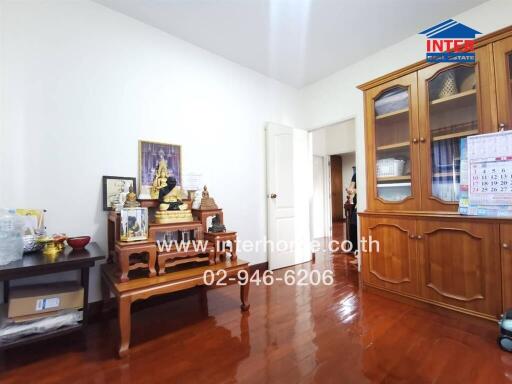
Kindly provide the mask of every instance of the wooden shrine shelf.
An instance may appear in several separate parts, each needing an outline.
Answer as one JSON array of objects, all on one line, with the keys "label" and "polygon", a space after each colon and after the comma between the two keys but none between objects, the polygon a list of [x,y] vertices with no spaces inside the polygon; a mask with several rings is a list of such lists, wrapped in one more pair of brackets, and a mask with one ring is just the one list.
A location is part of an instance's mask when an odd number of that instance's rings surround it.
[{"label": "wooden shrine shelf", "polygon": [[410,110],[407,108],[403,109],[402,109],[391,112],[385,114],[379,115],[375,117],[376,120],[380,120],[395,116],[398,116],[406,113]]},{"label": "wooden shrine shelf", "polygon": [[392,144],[379,146],[375,149],[377,149],[377,151],[382,151],[396,149],[405,148],[409,146],[410,144],[409,140],[404,142],[401,142]]}]

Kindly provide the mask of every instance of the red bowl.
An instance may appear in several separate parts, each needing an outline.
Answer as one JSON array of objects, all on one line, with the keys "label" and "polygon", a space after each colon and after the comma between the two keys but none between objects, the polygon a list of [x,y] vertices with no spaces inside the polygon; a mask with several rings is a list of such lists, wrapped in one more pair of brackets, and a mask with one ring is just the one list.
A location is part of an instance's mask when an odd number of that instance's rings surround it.
[{"label": "red bowl", "polygon": [[90,241],[90,236],[80,236],[78,237],[71,237],[67,239],[67,241],[68,245],[72,247],[75,250],[79,250],[84,248]]}]

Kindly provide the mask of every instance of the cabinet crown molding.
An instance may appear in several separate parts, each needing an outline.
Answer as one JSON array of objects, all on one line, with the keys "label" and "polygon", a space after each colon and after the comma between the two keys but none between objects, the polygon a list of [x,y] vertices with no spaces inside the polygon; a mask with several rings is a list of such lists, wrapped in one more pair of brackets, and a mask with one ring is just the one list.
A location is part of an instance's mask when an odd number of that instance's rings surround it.
[{"label": "cabinet crown molding", "polygon": [[[366,91],[377,86],[398,78],[405,75],[412,73],[436,63],[430,63],[424,59],[399,69],[357,86],[357,88],[363,91]],[[482,46],[502,39],[507,37],[512,36],[512,25],[509,26],[475,39],[475,49]]]}]

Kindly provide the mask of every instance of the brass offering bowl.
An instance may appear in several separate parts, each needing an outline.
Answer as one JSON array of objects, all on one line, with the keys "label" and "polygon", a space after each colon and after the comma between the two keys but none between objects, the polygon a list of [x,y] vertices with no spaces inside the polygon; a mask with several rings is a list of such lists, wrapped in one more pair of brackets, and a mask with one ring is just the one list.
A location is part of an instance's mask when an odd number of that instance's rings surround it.
[{"label": "brass offering bowl", "polygon": [[49,256],[54,256],[63,251],[64,247],[64,241],[66,240],[66,236],[61,235],[57,235],[52,237],[48,236],[38,238],[37,241],[44,245],[43,250],[43,254]]}]

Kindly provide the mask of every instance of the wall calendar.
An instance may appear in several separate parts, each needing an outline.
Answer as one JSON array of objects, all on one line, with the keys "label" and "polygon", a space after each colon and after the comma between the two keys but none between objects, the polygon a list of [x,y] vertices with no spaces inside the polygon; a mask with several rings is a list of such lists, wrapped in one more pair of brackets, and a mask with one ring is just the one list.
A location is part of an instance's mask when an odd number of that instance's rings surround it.
[{"label": "wall calendar", "polygon": [[512,131],[501,132],[467,137],[467,169],[468,195],[469,205],[474,206],[512,206]]}]

